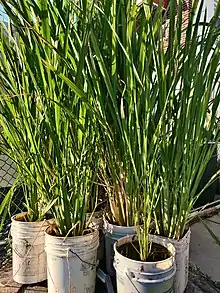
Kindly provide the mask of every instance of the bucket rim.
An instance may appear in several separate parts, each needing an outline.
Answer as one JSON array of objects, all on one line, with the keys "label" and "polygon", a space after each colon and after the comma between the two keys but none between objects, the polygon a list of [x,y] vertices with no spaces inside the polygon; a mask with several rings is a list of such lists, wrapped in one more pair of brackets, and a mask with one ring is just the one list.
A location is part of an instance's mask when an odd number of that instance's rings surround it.
[{"label": "bucket rim", "polygon": [[83,235],[73,236],[69,237],[68,235],[68,237],[64,236],[57,236],[51,235],[46,231],[51,227],[47,227],[47,228],[44,232],[46,237],[47,237],[51,239],[55,239],[64,241],[68,239],[70,240],[75,239],[85,238],[87,236],[91,236],[93,234],[97,234],[98,236],[99,231],[95,229],[89,227],[88,229],[92,231],[91,232],[87,234]]},{"label": "bucket rim", "polygon": [[136,229],[138,226],[139,225],[129,226],[125,226],[117,225],[110,223],[105,217],[104,219],[104,223],[108,226],[106,227],[110,226],[115,227],[121,229],[130,229],[128,228],[132,229]]},{"label": "bucket rim", "polygon": [[[171,254],[171,256],[170,257],[160,261],[150,262],[144,261],[140,261],[134,260],[130,258],[124,256],[117,250],[118,246],[118,242],[127,240],[128,239],[132,239],[133,237],[137,237],[137,235],[133,234],[135,235],[129,235],[122,238],[115,242],[114,246],[115,256],[116,258],[116,254],[119,254],[122,259],[128,260],[132,263],[139,264],[137,265],[149,264],[153,265],[158,264],[162,264],[167,262],[170,261],[174,264],[173,265],[175,264],[175,259],[174,261],[175,255],[176,250],[173,244],[169,242],[168,245],[172,248],[172,252],[168,247],[166,247],[162,244],[159,244],[163,246],[168,249],[168,250]],[[156,243],[153,239],[152,242],[154,242]]]}]

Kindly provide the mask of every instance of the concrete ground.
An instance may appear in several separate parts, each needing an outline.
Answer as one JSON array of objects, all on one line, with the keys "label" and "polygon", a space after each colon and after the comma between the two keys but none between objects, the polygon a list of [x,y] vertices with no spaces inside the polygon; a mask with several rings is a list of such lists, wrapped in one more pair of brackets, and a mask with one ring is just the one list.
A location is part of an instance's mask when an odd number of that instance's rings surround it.
[{"label": "concrete ground", "polygon": [[[190,255],[190,259],[192,263],[198,266],[203,272],[209,276],[212,280],[220,282],[220,246],[216,244],[214,240],[209,233],[203,223],[199,222],[191,226],[192,234],[191,233]],[[220,240],[220,214],[214,216],[206,221],[206,222],[217,236],[218,236]]]}]

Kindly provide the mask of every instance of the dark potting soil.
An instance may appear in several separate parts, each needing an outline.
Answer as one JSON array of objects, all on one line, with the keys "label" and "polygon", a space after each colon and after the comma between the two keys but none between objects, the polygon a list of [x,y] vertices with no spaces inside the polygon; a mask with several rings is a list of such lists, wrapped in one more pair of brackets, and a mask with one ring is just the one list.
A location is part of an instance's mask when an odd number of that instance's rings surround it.
[{"label": "dark potting soil", "polygon": [[[153,262],[162,261],[170,257],[171,255],[169,251],[163,246],[155,243],[151,243],[151,249],[149,246],[150,252],[150,253],[148,257],[145,261],[148,262]],[[122,245],[117,249],[119,253],[128,258],[134,260],[139,261],[143,261],[140,258],[139,250],[140,250],[138,241],[134,241]]]}]

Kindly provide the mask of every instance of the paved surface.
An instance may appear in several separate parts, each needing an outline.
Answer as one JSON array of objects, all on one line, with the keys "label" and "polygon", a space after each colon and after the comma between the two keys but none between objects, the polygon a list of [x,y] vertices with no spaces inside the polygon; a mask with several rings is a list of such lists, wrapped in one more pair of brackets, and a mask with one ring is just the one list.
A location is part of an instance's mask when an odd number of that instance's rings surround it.
[{"label": "paved surface", "polygon": [[[189,282],[185,293],[220,293],[220,290],[215,286],[214,282],[205,275],[195,266],[191,264],[190,266],[189,277]],[[11,270],[9,267],[8,270],[0,271],[0,277],[1,283],[5,284],[8,283],[8,285],[4,287],[0,287],[0,292],[3,293],[46,293],[47,291],[46,282],[39,284],[35,286],[23,286],[16,283],[11,279],[12,273],[11,275]],[[104,285],[100,284],[100,282],[97,282],[97,286],[96,293],[108,293]],[[115,293],[113,292],[108,292],[111,293]],[[123,292],[119,292],[117,293],[121,293]]]},{"label": "paved surface", "polygon": [[[8,266],[8,267],[0,269],[0,293],[46,293],[47,291],[47,283],[46,281],[35,285],[24,285],[16,283],[12,278],[12,271],[10,266]],[[98,280],[97,279],[96,289],[96,293],[107,293],[105,286]]]},{"label": "paved surface", "polygon": [[[220,281],[220,246],[216,244],[214,240],[208,232],[206,228],[203,223],[200,222],[195,224],[191,227],[192,232],[191,237],[190,253],[190,257],[191,261],[199,267],[203,272],[209,276],[215,281]],[[220,240],[220,215],[216,215],[209,220],[206,220],[206,222],[217,236],[218,236]]]}]

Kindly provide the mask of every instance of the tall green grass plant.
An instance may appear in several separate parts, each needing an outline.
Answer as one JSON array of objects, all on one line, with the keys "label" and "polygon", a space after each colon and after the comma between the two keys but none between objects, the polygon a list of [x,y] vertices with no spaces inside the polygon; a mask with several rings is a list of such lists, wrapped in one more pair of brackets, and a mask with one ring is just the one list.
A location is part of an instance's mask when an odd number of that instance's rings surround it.
[{"label": "tall green grass plant", "polygon": [[[4,144],[1,149],[15,161],[20,175],[28,191],[26,199],[26,206],[29,215],[35,215],[31,219],[36,220],[40,218],[39,213],[50,211],[56,222],[54,230],[57,235],[81,235],[87,227],[86,216],[89,204],[94,210],[97,200],[91,196],[98,183],[97,179],[99,160],[99,150],[97,145],[96,124],[94,116],[90,119],[86,108],[80,98],[84,97],[90,101],[89,94],[90,88],[83,74],[84,66],[87,50],[88,35],[87,23],[90,13],[84,18],[85,14],[92,9],[92,2],[83,1],[81,9],[74,2],[64,1],[37,1],[15,0],[10,2],[2,1],[3,6],[10,20],[8,28],[2,26],[1,43],[2,52],[0,68],[1,78],[1,122],[3,129],[2,136]],[[6,205],[1,207],[2,212],[10,201],[7,197],[4,201]],[[66,81],[71,77],[71,87]]]}]

